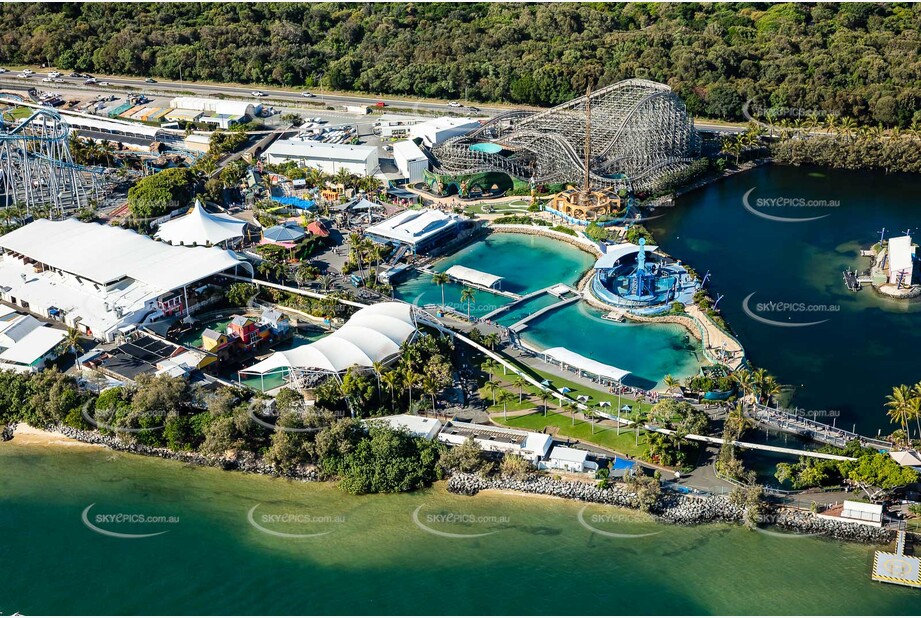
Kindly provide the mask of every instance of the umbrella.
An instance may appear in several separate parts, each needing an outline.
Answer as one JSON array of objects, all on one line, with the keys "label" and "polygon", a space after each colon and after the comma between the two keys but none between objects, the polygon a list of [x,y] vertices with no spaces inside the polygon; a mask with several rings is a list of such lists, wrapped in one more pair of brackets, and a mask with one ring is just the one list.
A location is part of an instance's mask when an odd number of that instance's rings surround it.
[{"label": "umbrella", "polygon": [[632,408],[630,405],[626,405],[626,403],[621,409],[621,411],[626,412],[628,412],[632,410]]},{"label": "umbrella", "polygon": [[551,382],[550,381],[545,379],[541,383],[541,385],[546,386],[550,386],[551,384]]},{"label": "umbrella", "polygon": [[609,407],[611,406],[611,402],[609,401],[602,401],[598,403],[599,407]]},{"label": "umbrella", "polygon": [[573,390],[567,387],[561,387],[563,388],[559,389],[561,393],[568,393],[572,391]]},{"label": "umbrella", "polygon": [[583,402],[587,402],[590,398],[589,396],[585,395],[578,395],[576,399]]}]

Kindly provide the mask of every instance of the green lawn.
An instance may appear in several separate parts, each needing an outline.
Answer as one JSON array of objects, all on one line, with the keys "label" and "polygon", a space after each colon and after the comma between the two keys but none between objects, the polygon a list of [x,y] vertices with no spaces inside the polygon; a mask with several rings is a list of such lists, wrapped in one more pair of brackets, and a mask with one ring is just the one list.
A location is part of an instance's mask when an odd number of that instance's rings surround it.
[{"label": "green lawn", "polygon": [[622,428],[618,436],[616,428],[604,426],[596,423],[594,435],[590,422],[576,419],[573,426],[571,417],[567,414],[548,413],[546,417],[539,411],[528,415],[510,417],[507,421],[503,419],[501,414],[492,416],[492,422],[526,430],[539,431],[547,427],[558,427],[557,435],[596,444],[614,451],[626,454],[632,457],[641,457],[646,449],[646,439],[644,430],[640,430],[637,445],[634,430],[629,428]]},{"label": "green lawn", "polygon": [[[529,389],[523,387],[522,392],[523,397],[521,403],[519,403],[519,397],[517,388],[511,387],[502,390],[511,394],[513,398],[506,404],[505,409],[510,412],[533,409],[540,405],[540,402],[529,396]],[[487,388],[483,386],[478,391],[480,397],[485,401],[492,401],[492,397]],[[503,412],[503,406],[501,403],[496,405],[489,405],[488,412]]]}]

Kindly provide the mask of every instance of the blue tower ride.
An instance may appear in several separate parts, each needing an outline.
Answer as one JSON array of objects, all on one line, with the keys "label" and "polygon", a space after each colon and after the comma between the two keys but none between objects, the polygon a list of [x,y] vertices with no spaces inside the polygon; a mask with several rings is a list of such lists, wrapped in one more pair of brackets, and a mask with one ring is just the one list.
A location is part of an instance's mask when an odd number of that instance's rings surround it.
[{"label": "blue tower ride", "polygon": [[637,255],[636,269],[632,274],[628,276],[628,293],[631,298],[639,299],[654,295],[655,291],[655,275],[647,272],[645,250],[646,239],[642,238],[639,241],[639,251]]}]

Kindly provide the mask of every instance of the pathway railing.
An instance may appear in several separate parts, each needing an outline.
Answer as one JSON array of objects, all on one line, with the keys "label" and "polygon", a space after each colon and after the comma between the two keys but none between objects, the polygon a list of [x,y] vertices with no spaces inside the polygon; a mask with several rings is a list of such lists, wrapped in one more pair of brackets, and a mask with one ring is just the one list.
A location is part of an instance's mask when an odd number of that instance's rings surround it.
[{"label": "pathway railing", "polygon": [[843,448],[851,441],[857,440],[863,445],[884,450],[891,450],[894,446],[892,442],[868,437],[830,425],[818,422],[782,409],[773,408],[760,404],[755,404],[746,408],[754,419],[762,423],[788,433],[794,433],[808,437],[816,441]]}]

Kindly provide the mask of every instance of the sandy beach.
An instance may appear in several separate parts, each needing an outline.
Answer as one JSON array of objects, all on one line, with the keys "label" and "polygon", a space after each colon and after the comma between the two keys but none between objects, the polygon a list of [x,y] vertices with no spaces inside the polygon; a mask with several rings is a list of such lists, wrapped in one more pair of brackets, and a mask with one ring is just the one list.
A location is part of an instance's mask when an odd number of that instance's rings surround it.
[{"label": "sandy beach", "polygon": [[50,446],[55,446],[85,448],[106,448],[99,445],[85,443],[68,437],[58,432],[53,432],[40,429],[31,426],[24,423],[18,423],[15,430],[11,443],[21,445]]}]

